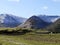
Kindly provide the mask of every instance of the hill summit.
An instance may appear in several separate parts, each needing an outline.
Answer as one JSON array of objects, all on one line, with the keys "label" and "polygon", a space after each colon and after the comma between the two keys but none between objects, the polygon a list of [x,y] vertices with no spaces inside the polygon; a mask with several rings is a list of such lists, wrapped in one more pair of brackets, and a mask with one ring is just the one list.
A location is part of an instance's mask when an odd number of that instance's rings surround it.
[{"label": "hill summit", "polygon": [[44,28],[48,26],[53,23],[60,18],[59,16],[48,16],[42,15],[44,16],[39,15],[41,16],[34,16],[36,15],[33,16],[28,19],[27,20],[26,22],[19,26],[19,27],[24,28],[28,28],[37,29]]}]

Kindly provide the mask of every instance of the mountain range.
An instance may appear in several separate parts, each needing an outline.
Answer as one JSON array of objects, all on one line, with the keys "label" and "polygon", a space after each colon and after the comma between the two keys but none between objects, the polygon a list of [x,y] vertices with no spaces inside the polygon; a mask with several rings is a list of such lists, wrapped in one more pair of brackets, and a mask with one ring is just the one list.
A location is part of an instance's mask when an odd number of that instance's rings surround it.
[{"label": "mountain range", "polygon": [[37,16],[39,17],[46,22],[51,23],[53,23],[60,18],[60,16],[52,16],[42,15]]},{"label": "mountain range", "polygon": [[25,22],[26,20],[26,18],[19,17],[9,14],[0,14],[0,27],[16,27],[21,24]]},{"label": "mountain range", "polygon": [[56,19],[57,21],[60,17],[60,16],[49,16],[42,15],[38,16],[33,16],[28,19],[27,20],[24,24],[23,24],[18,27],[25,28],[31,28],[36,29],[45,28],[50,25],[56,22]]},{"label": "mountain range", "polygon": [[57,32],[55,33],[59,32],[60,34],[60,20],[59,18],[56,22],[47,27],[47,29],[51,32]]},{"label": "mountain range", "polygon": [[21,28],[30,28],[37,29],[45,27],[51,23],[48,23],[46,22],[40,18],[36,16],[33,16],[28,19],[27,20],[24,24],[20,25]]},{"label": "mountain range", "polygon": [[14,27],[27,28],[38,29],[47,27],[52,24],[55,23],[59,18],[60,20],[60,16],[49,16],[43,15],[35,16],[37,15],[31,16],[31,17],[27,19],[28,18],[24,18],[16,16],[9,14],[0,14],[0,27]]}]

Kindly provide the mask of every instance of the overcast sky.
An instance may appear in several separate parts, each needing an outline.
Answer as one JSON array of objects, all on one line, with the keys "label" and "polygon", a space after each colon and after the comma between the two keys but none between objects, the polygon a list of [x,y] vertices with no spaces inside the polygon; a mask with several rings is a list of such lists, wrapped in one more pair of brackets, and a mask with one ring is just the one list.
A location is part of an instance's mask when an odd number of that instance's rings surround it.
[{"label": "overcast sky", "polygon": [[60,0],[0,0],[0,14],[3,13],[3,14],[8,13],[6,14],[11,14],[22,17],[29,17],[33,15],[45,14],[48,15],[60,15]]}]

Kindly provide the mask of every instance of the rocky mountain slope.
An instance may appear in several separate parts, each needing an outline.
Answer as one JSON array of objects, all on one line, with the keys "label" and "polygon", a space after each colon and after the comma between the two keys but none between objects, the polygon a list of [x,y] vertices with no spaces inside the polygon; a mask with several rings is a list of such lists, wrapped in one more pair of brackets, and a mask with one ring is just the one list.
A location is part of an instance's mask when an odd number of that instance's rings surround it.
[{"label": "rocky mountain slope", "polygon": [[31,28],[35,29],[44,28],[48,26],[53,23],[60,18],[59,16],[43,16],[45,15],[41,16],[42,15],[38,16],[33,16],[28,19],[27,20],[24,24],[23,24],[18,27],[25,28]]},{"label": "rocky mountain slope", "polygon": [[60,19],[58,19],[58,20],[46,28],[50,31],[53,32],[60,32]]},{"label": "rocky mountain slope", "polygon": [[0,14],[0,27],[15,27],[25,22],[26,20],[26,18],[19,17],[9,14]]}]

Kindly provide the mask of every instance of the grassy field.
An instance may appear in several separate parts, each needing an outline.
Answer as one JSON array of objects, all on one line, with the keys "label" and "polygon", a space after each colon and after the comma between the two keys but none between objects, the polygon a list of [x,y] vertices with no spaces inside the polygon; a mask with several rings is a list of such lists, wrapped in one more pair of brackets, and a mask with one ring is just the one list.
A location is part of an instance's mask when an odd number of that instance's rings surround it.
[{"label": "grassy field", "polygon": [[[17,29],[17,30],[14,28],[1,28],[0,31],[0,45],[60,45],[60,33],[54,34],[48,33],[50,34],[41,34],[41,32],[45,32],[43,33],[49,32],[44,30],[43,31],[41,30],[36,31],[38,30],[33,31],[35,30],[31,31],[33,32],[25,33],[25,32],[27,29]],[[21,32],[25,34],[20,34]],[[24,31],[22,30],[26,30]],[[7,30],[8,30],[8,31],[7,32]],[[14,30],[14,31],[13,32],[13,30]],[[19,30],[20,30],[20,31],[19,32]],[[11,33],[12,33],[12,34],[11,35]]]},{"label": "grassy field", "polygon": [[60,45],[60,34],[39,34],[27,33],[29,34],[21,35],[0,35],[0,45]]}]

